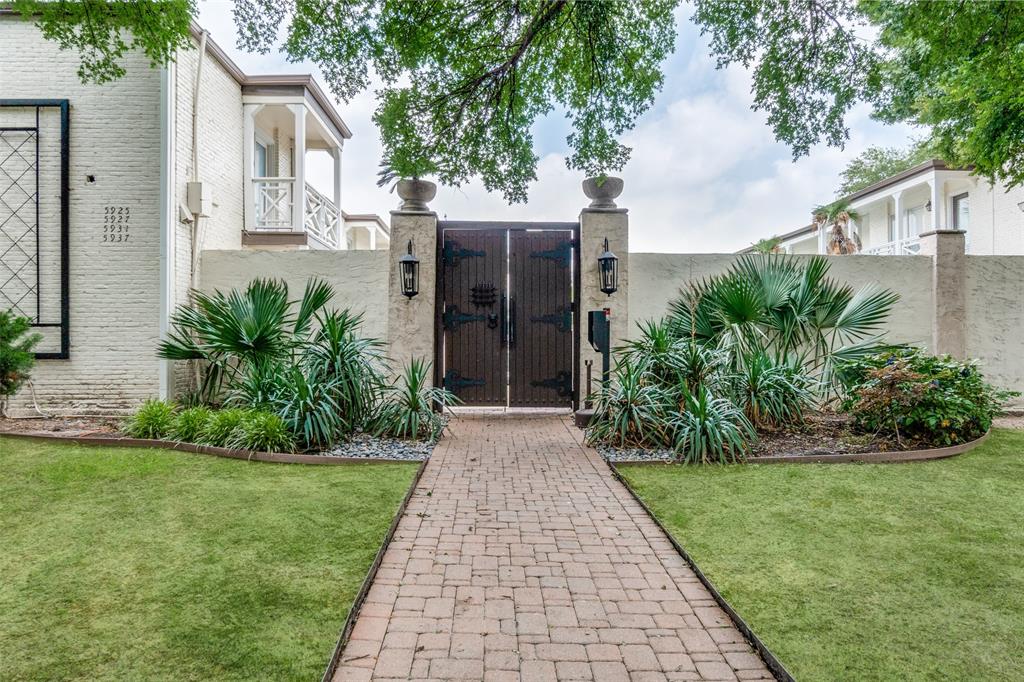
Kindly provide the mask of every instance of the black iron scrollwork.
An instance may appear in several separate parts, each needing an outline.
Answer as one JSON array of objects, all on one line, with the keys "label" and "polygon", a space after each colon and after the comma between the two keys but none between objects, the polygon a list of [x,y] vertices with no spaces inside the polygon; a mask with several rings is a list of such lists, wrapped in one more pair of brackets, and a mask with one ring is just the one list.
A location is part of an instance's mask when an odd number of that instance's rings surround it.
[{"label": "black iron scrollwork", "polygon": [[445,307],[445,311],[442,317],[442,321],[444,329],[449,330],[456,330],[460,325],[477,321],[483,321],[487,319],[485,315],[480,314],[462,313],[456,305],[449,305]]},{"label": "black iron scrollwork", "polygon": [[453,240],[446,240],[443,247],[442,255],[442,259],[445,265],[450,266],[458,265],[459,261],[464,258],[481,257],[486,255],[483,250],[474,250],[461,247],[457,241]]},{"label": "black iron scrollwork", "polygon": [[546,324],[550,324],[555,325],[560,332],[568,332],[572,330],[573,316],[571,308],[564,308],[556,312],[543,314],[538,316],[531,316],[531,321]]},{"label": "black iron scrollwork", "polygon": [[532,386],[557,390],[558,397],[572,397],[572,373],[564,370],[557,373],[555,377],[530,382]]},{"label": "black iron scrollwork", "polygon": [[554,261],[561,267],[568,267],[571,261],[572,249],[572,241],[566,241],[559,244],[550,250],[538,251],[529,253],[531,258],[540,258]]},{"label": "black iron scrollwork", "polygon": [[478,307],[485,306],[491,306],[497,301],[497,289],[492,283],[479,283],[470,289],[471,294],[470,299],[473,304]]},{"label": "black iron scrollwork", "polygon": [[460,376],[458,372],[453,369],[448,369],[443,378],[443,384],[446,389],[456,393],[464,388],[472,386],[482,386],[486,384],[485,379],[469,378]]}]

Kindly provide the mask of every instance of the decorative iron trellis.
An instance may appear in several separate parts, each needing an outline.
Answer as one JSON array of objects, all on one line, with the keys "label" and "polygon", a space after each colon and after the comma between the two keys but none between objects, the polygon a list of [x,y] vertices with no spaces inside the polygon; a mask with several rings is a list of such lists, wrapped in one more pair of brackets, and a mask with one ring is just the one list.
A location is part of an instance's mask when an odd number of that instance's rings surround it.
[{"label": "decorative iron trellis", "polygon": [[[17,314],[31,319],[33,328],[60,328],[60,350],[56,352],[40,352],[35,355],[41,359],[67,359],[70,352],[69,271],[69,103],[66,99],[46,100],[0,99],[0,108],[35,109],[35,126],[0,127],[0,309],[11,309]],[[60,146],[60,321],[52,321],[45,318],[42,309],[42,265],[40,257],[40,241],[50,235],[44,235],[40,219],[40,121],[41,109],[59,108],[61,133]]]}]

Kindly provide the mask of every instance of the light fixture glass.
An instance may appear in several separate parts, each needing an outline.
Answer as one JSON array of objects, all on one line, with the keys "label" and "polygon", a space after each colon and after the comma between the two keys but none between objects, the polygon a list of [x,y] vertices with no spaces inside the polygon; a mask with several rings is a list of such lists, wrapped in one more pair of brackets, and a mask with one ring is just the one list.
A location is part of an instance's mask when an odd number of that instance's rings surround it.
[{"label": "light fixture glass", "polygon": [[415,256],[413,252],[413,243],[411,239],[408,242],[408,253],[399,258],[399,271],[402,294],[410,299],[418,294],[419,276],[419,261]]},{"label": "light fixture glass", "polygon": [[618,289],[618,258],[609,249],[608,239],[604,238],[604,252],[598,257],[601,291],[610,296]]}]

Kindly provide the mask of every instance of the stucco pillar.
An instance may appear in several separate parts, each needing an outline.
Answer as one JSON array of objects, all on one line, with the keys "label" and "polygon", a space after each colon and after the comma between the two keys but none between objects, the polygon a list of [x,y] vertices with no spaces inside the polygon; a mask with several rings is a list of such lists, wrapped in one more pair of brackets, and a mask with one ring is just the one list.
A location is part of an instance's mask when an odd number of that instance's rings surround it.
[{"label": "stucco pillar", "polygon": [[[592,348],[588,341],[588,311],[610,309],[610,331],[612,349],[625,343],[629,330],[628,301],[629,273],[628,210],[621,208],[584,208],[580,215],[580,290],[579,295],[580,313],[579,346],[580,350],[579,367],[579,385],[578,397],[581,405],[586,396],[586,372],[585,361],[592,360],[593,390],[597,390],[601,377],[601,355]],[[604,241],[607,237],[610,251],[618,257],[618,290],[610,296],[601,291],[598,258],[604,250]]]},{"label": "stucco pillar", "polygon": [[961,359],[966,358],[966,275],[965,232],[960,230],[936,230],[920,234],[920,254],[932,258],[932,296],[933,304],[931,353],[948,354]]},{"label": "stucco pillar", "polygon": [[[388,314],[388,355],[395,363],[394,371],[398,372],[413,358],[419,358],[431,363],[435,362],[435,326],[437,231],[437,215],[432,211],[410,211],[398,210],[391,212],[391,228],[390,251],[388,262],[389,273]],[[401,256],[406,254],[410,239],[413,244],[413,252],[419,261],[419,293],[410,299],[402,294],[398,263]],[[427,379],[433,384],[433,371]]]}]

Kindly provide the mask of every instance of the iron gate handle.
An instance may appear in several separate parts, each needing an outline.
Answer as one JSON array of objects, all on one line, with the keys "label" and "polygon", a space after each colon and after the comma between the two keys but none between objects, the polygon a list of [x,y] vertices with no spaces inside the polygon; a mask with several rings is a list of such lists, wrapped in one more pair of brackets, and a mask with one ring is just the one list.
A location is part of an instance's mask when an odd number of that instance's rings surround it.
[{"label": "iron gate handle", "polygon": [[514,296],[510,296],[509,314],[510,318],[509,329],[509,346],[511,347],[515,345],[516,335],[516,302]]},{"label": "iron gate handle", "polygon": [[506,314],[506,304],[507,300],[504,292],[501,298],[500,317],[501,339],[501,345],[504,347],[507,342],[508,332]]}]

